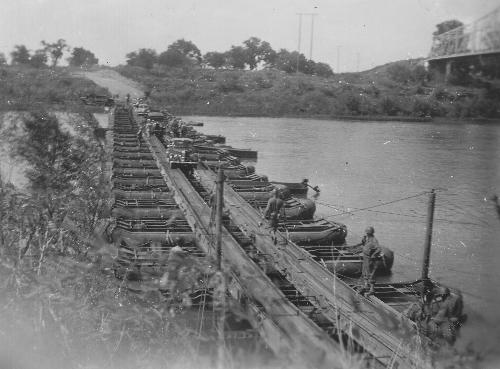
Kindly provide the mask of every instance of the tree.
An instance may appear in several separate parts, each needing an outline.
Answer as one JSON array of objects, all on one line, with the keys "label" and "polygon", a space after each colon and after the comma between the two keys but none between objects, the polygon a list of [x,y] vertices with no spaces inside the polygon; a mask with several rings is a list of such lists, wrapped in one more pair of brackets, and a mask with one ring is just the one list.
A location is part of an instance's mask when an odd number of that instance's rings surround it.
[{"label": "tree", "polygon": [[77,47],[73,49],[71,57],[68,57],[69,65],[79,67],[87,67],[98,64],[98,60],[92,52],[81,47]]},{"label": "tree", "polygon": [[392,64],[387,68],[387,72],[390,78],[395,81],[401,83],[408,83],[412,78],[412,72],[409,66],[404,62],[398,62]]},{"label": "tree", "polygon": [[245,61],[248,65],[251,70],[256,68],[261,61],[269,65],[273,63],[276,57],[276,52],[272,48],[268,42],[262,41],[256,37],[252,37],[249,39],[244,41],[243,44],[245,45],[246,59]]},{"label": "tree", "polygon": [[448,20],[440,23],[436,25],[437,29],[434,33],[433,31],[433,36],[437,36],[441,34],[449,31],[456,28],[460,27],[464,25],[461,21],[454,19],[450,20]]},{"label": "tree", "polygon": [[131,52],[126,55],[127,59],[127,63],[128,65],[141,67],[147,69],[151,69],[158,58],[155,50],[142,48],[137,51]]},{"label": "tree", "polygon": [[75,157],[75,153],[71,146],[71,138],[68,133],[61,131],[57,118],[53,115],[43,112],[34,112],[24,119],[24,126],[27,134],[19,138],[17,149],[17,154],[31,164],[31,166],[27,173],[27,177],[30,179],[31,187],[34,191],[39,191],[47,193],[60,191],[71,187],[70,181],[79,171],[79,166],[81,163],[81,158]]},{"label": "tree", "polygon": [[11,62],[13,65],[18,64],[29,64],[30,58],[30,53],[26,46],[22,45],[15,45],[14,49],[11,53]]},{"label": "tree", "polygon": [[44,50],[37,50],[31,57],[29,62],[29,66],[30,65],[35,68],[39,68],[46,67],[46,63],[48,58]]},{"label": "tree", "polygon": [[224,53],[217,52],[213,51],[215,52],[209,52],[204,55],[203,58],[204,63],[207,65],[217,69],[223,67],[226,63],[226,54]]},{"label": "tree", "polygon": [[0,65],[5,65],[6,63],[6,58],[4,53],[0,52]]},{"label": "tree", "polygon": [[196,45],[190,41],[187,41],[183,39],[180,39],[169,45],[166,51],[161,53],[158,59],[158,63],[164,65],[171,67],[176,67],[187,66],[200,63],[202,59],[200,51]]},{"label": "tree", "polygon": [[297,63],[298,65],[298,71],[303,72],[307,70],[306,66],[307,64],[307,60],[304,55],[296,51],[290,52],[285,49],[281,49],[277,54],[275,64],[275,68],[284,71],[288,73],[292,73],[297,71]]},{"label": "tree", "polygon": [[184,40],[185,39],[180,39],[168,46],[167,50],[174,50],[178,52],[193,62],[200,63],[202,59],[200,50],[198,48],[193,42]]},{"label": "tree", "polygon": [[66,43],[65,39],[60,39],[53,43],[46,43],[48,42],[42,40],[41,43],[43,46],[45,51],[50,55],[52,62],[52,67],[56,67],[58,60],[62,57],[64,50],[69,50],[70,48]]},{"label": "tree", "polygon": [[164,52],[160,54],[158,58],[158,62],[159,64],[174,68],[184,66],[190,64],[189,60],[187,57],[177,50],[171,49],[169,49]]},{"label": "tree", "polygon": [[231,46],[230,50],[226,52],[226,56],[228,65],[236,69],[244,69],[245,67],[246,62],[247,58],[247,54],[245,50],[242,46]]},{"label": "tree", "polygon": [[313,74],[323,77],[330,77],[334,75],[332,68],[328,64],[319,62],[314,64],[313,69]]}]

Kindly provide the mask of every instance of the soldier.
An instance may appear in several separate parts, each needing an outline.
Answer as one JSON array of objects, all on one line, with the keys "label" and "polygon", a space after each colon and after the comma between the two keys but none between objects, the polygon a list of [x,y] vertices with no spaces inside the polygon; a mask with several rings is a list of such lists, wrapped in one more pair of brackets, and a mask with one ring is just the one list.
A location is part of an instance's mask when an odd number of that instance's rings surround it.
[{"label": "soldier", "polygon": [[270,225],[274,232],[276,232],[278,227],[278,222],[281,209],[284,205],[284,201],[280,197],[279,190],[275,189],[272,190],[273,195],[268,201],[266,208],[264,212],[264,217],[269,220]]},{"label": "soldier", "polygon": [[144,127],[143,125],[140,125],[138,130],[137,133],[137,138],[139,146],[140,148],[142,145],[142,139],[143,135]]},{"label": "soldier", "polygon": [[377,240],[374,235],[374,229],[371,225],[365,229],[365,235],[357,246],[362,246],[363,263],[362,264],[362,278],[364,283],[363,288],[364,291],[368,290],[367,295],[370,295],[374,293],[374,275],[376,271],[376,261],[381,255],[382,251]]}]

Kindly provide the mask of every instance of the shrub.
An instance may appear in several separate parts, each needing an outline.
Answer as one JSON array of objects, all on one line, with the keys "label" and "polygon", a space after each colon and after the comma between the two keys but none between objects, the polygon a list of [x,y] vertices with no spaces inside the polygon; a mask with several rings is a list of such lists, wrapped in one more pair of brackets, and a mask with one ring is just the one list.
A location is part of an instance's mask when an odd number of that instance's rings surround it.
[{"label": "shrub", "polygon": [[397,102],[392,98],[385,95],[380,102],[380,112],[385,115],[390,115],[388,116],[396,115],[400,112],[400,108]]},{"label": "shrub", "polygon": [[230,72],[227,72],[222,75],[222,79],[217,80],[217,88],[220,92],[224,93],[235,92],[242,92],[245,90],[244,86],[240,83],[239,76]]}]

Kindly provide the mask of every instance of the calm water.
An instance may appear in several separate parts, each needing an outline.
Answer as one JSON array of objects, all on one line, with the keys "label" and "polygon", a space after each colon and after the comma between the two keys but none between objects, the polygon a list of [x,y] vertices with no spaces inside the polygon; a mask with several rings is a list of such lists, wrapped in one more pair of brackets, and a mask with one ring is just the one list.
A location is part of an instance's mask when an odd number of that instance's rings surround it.
[{"label": "calm water", "polygon": [[471,124],[436,124],[388,122],[351,122],[269,118],[185,117],[206,124],[198,129],[205,133],[226,135],[228,144],[237,147],[258,150],[257,172],[278,181],[299,181],[307,177],[312,185],[319,185],[321,192],[317,200],[317,215],[347,224],[350,234],[348,242],[357,243],[367,225],[374,225],[379,242],[393,249],[396,254],[392,280],[406,280],[419,278],[425,231],[425,223],[428,195],[423,195],[362,211],[357,209],[369,207],[417,195],[432,188],[438,189],[437,195],[430,276],[444,283],[462,289],[470,320],[462,333],[461,345],[473,341],[479,350],[494,350],[500,339],[495,327],[500,327],[500,222],[489,199],[494,192],[500,194],[500,126]]}]

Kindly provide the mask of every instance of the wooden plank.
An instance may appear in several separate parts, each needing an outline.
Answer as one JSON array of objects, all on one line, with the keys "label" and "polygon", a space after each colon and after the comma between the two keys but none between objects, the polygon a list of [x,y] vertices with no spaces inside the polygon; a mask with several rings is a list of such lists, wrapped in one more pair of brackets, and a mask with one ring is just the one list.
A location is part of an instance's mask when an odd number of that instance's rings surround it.
[{"label": "wooden plank", "polygon": [[[295,306],[287,300],[285,296],[266,275],[263,270],[252,261],[225,228],[222,235],[223,255],[223,268],[232,275],[232,284],[236,286],[240,294],[246,295],[249,299],[246,311],[249,315],[249,320],[276,354],[286,361],[293,362],[296,366],[303,367],[325,368],[340,367],[340,362],[345,355],[337,343]],[[165,180],[172,190],[174,198],[185,212],[186,218],[195,231],[196,239],[209,255],[215,253],[211,240],[210,217],[211,210],[191,185],[179,169],[170,169],[166,156],[165,151],[156,137],[150,137],[147,141],[156,159]]]},{"label": "wooden plank", "polygon": [[[313,295],[317,296],[316,305],[323,313],[334,321],[338,319],[345,332],[364,347],[375,357],[391,356],[396,358],[400,368],[410,368],[423,365],[421,359],[415,355],[416,350],[413,344],[415,333],[413,323],[395,310],[386,305],[381,301],[373,297],[366,298],[357,293],[348,285],[314,260],[312,256],[304,250],[286,239],[286,235],[278,233],[278,244],[274,245],[272,237],[268,230],[262,225],[263,220],[260,214],[230,187],[225,187],[224,191],[225,203],[230,210],[231,218],[247,235],[255,238],[255,245],[264,253],[271,256],[275,265],[295,286],[302,294],[308,296]],[[214,172],[199,169],[196,173],[203,185],[209,186],[215,181]]]}]

